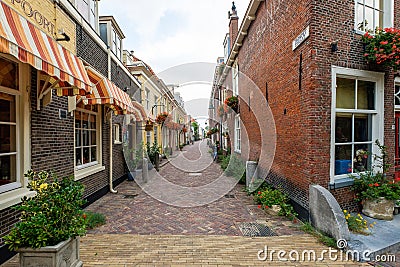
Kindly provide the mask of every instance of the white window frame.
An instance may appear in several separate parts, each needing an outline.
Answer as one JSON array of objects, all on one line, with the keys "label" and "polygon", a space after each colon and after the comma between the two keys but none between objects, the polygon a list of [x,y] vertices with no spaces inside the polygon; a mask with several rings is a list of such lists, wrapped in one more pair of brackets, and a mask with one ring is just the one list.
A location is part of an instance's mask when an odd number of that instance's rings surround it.
[{"label": "white window frame", "polygon": [[150,111],[150,90],[147,88],[145,88],[145,95],[146,107],[147,111]]},{"label": "white window frame", "polygon": [[114,144],[122,144],[120,136],[121,134],[121,129],[119,124],[113,124],[113,134]]},{"label": "white window frame", "polygon": [[336,114],[337,112],[344,113],[354,113],[354,109],[342,109],[336,108],[336,77],[354,79],[374,82],[376,83],[375,98],[375,110],[364,110],[359,113],[372,114],[372,154],[378,154],[379,152],[374,144],[377,139],[383,144],[384,128],[384,73],[380,73],[376,72],[359,70],[340,67],[332,66],[332,93],[331,116],[331,141],[330,180],[332,184],[339,179],[349,178],[348,174],[335,175],[335,126]]},{"label": "white window frame", "polygon": [[[394,0],[382,0],[383,2],[383,6],[382,11],[383,13],[382,26],[381,28],[393,27],[394,23]],[[354,0],[355,7],[354,10],[354,28],[356,33],[361,34],[363,34],[367,31],[363,31],[358,28],[358,20],[359,22],[358,14],[357,9],[358,11],[358,5],[361,3],[365,3],[364,0]],[[374,31],[375,29],[373,25],[371,29],[367,24],[367,28]]]},{"label": "white window frame", "polygon": [[97,112],[96,112],[85,109],[80,108],[76,108],[76,111],[80,111],[96,115],[96,152],[97,160],[89,163],[76,166],[76,148],[75,143],[76,145],[75,134],[76,129],[75,126],[75,111],[74,114],[74,148],[73,152],[74,156],[74,174],[75,180],[79,180],[83,178],[96,173],[105,169],[105,166],[102,166],[102,142],[101,135],[102,137],[101,116],[101,109],[100,106]]},{"label": "white window frame", "polygon": [[237,114],[235,117],[234,124],[235,122],[234,129],[235,129],[234,136],[234,151],[240,153],[241,153],[241,125],[240,114]]},{"label": "white window frame", "polygon": [[236,61],[232,69],[232,78],[233,96],[238,96],[239,94],[239,66]]},{"label": "white window frame", "polygon": [[[0,194],[12,190],[17,189],[22,187],[23,183],[23,176],[20,171],[21,167],[21,151],[20,136],[21,128],[20,130],[21,124],[20,120],[21,112],[21,104],[24,103],[20,101],[21,93],[19,89],[8,88],[0,86],[0,92],[5,93],[11,95],[15,97],[15,122],[5,122],[0,124],[4,124],[17,127],[15,129],[15,138],[16,138],[15,142],[16,149],[15,147],[15,152],[4,153],[0,153],[0,155],[6,156],[7,155],[15,155],[16,159],[16,167],[15,172],[16,181],[0,186]],[[21,65],[14,61],[8,58],[4,58],[7,60],[15,63],[18,69],[18,76],[19,82],[21,79],[22,74],[20,69]],[[20,82],[18,83],[20,86]]]},{"label": "white window frame", "polygon": [[[400,77],[396,77],[395,80],[395,86],[399,86],[399,90],[396,92],[395,90],[395,98],[398,97],[400,101]],[[396,110],[400,110],[400,105],[396,105],[394,102],[395,108]]]}]

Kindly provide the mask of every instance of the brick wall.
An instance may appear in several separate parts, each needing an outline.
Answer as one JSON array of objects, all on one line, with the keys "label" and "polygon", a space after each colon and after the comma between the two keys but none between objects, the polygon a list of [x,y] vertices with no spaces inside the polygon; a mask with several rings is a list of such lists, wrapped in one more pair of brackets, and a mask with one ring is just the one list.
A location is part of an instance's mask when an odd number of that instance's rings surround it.
[{"label": "brick wall", "polygon": [[8,208],[3,210],[0,210],[0,247],[4,246],[4,242],[3,237],[9,233],[13,227],[15,223],[19,221],[20,213],[21,212],[16,210],[11,207]]},{"label": "brick wall", "polygon": [[95,42],[90,35],[86,32],[82,26],[77,23],[76,26],[77,56],[82,58],[92,66],[104,76],[108,78],[108,57],[107,52],[102,49],[100,45]]}]

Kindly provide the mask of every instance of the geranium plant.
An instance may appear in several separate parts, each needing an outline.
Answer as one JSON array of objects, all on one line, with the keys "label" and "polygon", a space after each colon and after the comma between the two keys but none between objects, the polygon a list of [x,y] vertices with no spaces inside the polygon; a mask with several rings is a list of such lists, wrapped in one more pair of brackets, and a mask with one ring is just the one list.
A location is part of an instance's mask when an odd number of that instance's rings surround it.
[{"label": "geranium plant", "polygon": [[164,112],[160,114],[156,117],[156,122],[159,124],[164,124],[164,123],[168,117],[169,115],[169,113],[168,112]]},{"label": "geranium plant", "polygon": [[225,99],[224,104],[228,106],[233,110],[236,112],[238,111],[239,101],[237,96],[232,96],[230,97]]},{"label": "geranium plant", "polygon": [[388,28],[383,29],[378,28],[373,35],[369,32],[367,32],[363,35],[362,40],[365,45],[365,51],[364,56],[368,62],[375,62],[381,65],[391,67],[396,71],[400,68],[400,29]]},{"label": "geranium plant", "polygon": [[399,179],[394,179],[386,175],[386,173],[390,167],[390,164],[387,163],[387,156],[386,147],[377,140],[376,139],[375,143],[378,147],[380,151],[380,155],[373,155],[374,163],[371,167],[366,169],[365,171],[359,172],[355,175],[350,175],[354,180],[354,188],[356,195],[356,200],[361,201],[366,199],[370,200],[374,200],[383,197],[388,200],[395,200],[400,198],[400,183]]},{"label": "geranium plant", "polygon": [[11,231],[8,235],[4,237],[5,243],[8,244],[10,249],[15,250],[21,247],[29,247],[36,248],[54,245],[73,237],[86,235],[86,222],[82,207],[86,201],[82,199],[84,188],[81,183],[74,181],[72,177],[60,179],[49,173],[44,171],[37,173],[30,170],[24,175],[29,178],[28,188],[32,191],[36,191],[36,196],[29,198],[26,197],[22,198],[22,203],[14,208],[22,212],[20,220]]}]

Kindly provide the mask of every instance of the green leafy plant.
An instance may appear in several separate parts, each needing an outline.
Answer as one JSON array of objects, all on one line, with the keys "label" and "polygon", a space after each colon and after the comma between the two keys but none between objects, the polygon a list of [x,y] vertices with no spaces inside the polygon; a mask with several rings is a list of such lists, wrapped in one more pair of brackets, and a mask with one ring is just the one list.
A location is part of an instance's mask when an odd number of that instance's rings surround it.
[{"label": "green leafy plant", "polygon": [[393,28],[388,28],[382,29],[378,28],[373,35],[369,32],[367,32],[363,35],[362,40],[365,45],[365,51],[364,56],[368,62],[375,62],[384,66],[392,67],[394,70],[398,70],[400,66],[400,30]]},{"label": "green leafy plant", "polygon": [[316,237],[317,237],[319,242],[325,245],[333,248],[337,248],[337,243],[335,239],[329,236],[324,233],[317,231],[308,221],[300,226],[300,229],[306,233],[310,234]]},{"label": "green leafy plant", "polygon": [[150,143],[146,143],[146,151],[149,158],[149,159],[154,166],[155,164],[155,160],[157,156],[160,152],[161,151],[161,147],[158,144],[156,140],[151,146]]},{"label": "green leafy plant", "polygon": [[86,221],[86,225],[87,229],[93,229],[106,223],[106,218],[103,214],[95,212],[89,211],[85,211],[83,215]]},{"label": "green leafy plant", "polygon": [[44,171],[37,173],[30,170],[24,175],[29,179],[28,188],[32,191],[36,191],[36,196],[30,198],[24,197],[21,204],[14,209],[21,211],[20,221],[15,226],[8,235],[4,237],[5,242],[11,250],[16,250],[21,247],[28,247],[37,248],[56,244],[69,238],[86,235],[86,224],[82,209],[85,202],[82,198],[84,188],[81,183],[74,181],[72,177],[59,179],[54,175]]},{"label": "green leafy plant", "polygon": [[274,205],[280,205],[280,210],[278,214],[282,216],[285,216],[293,220],[297,215],[292,206],[289,202],[290,200],[287,195],[278,189],[274,189],[270,186],[265,186],[256,192],[253,197],[256,204],[260,204],[263,209],[267,209],[272,207]]},{"label": "green leafy plant", "polygon": [[349,212],[347,210],[343,210],[344,215],[350,231],[363,234],[369,234],[368,230],[369,230],[374,227],[374,223],[368,224],[368,221],[364,219],[361,215],[362,214],[356,214],[358,215],[354,216]]},{"label": "green leafy plant", "polygon": [[224,102],[224,104],[231,108],[233,111],[237,112],[238,110],[239,104],[239,100],[237,96],[232,96],[227,98],[226,98]]},{"label": "green leafy plant", "polygon": [[377,140],[376,139],[375,143],[378,147],[380,151],[379,155],[373,154],[374,163],[371,168],[364,170],[366,171],[359,172],[355,175],[350,175],[354,180],[354,184],[353,189],[355,192],[357,201],[361,201],[365,199],[374,200],[383,197],[388,200],[393,200],[400,199],[400,179],[394,179],[386,175],[387,170],[390,168],[390,164],[388,163],[387,156],[386,147]]}]

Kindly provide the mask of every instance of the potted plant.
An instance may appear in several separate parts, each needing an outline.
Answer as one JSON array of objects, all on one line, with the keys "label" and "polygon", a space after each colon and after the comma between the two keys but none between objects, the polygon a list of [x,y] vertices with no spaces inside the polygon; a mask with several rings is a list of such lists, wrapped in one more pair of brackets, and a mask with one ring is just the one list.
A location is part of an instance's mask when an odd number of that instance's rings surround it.
[{"label": "potted plant", "polygon": [[182,151],[182,150],[184,146],[185,145],[181,144],[179,146],[180,151]]},{"label": "potted plant", "polygon": [[145,131],[153,131],[153,122],[151,120],[147,120],[145,126]]},{"label": "potted plant", "polygon": [[388,28],[383,29],[378,28],[373,35],[369,32],[367,32],[363,35],[362,40],[364,42],[365,50],[364,56],[368,62],[373,62],[377,64],[385,66],[392,67],[395,71],[399,69],[400,65],[400,29]]},{"label": "potted plant", "polygon": [[[374,163],[371,168],[367,168],[363,171],[357,171],[357,175],[350,175],[354,180],[354,188],[356,196],[356,200],[361,201],[363,207],[362,212],[367,216],[379,219],[388,220],[393,219],[393,215],[395,200],[399,199],[400,195],[400,185],[399,181],[386,175],[387,170],[390,168],[390,164],[387,164],[387,160],[386,147],[380,144],[378,140],[374,143],[380,148],[380,155],[373,155]],[[364,156],[358,158],[356,154],[355,162],[361,159],[364,159]]]},{"label": "potted plant", "polygon": [[28,186],[29,189],[36,192],[36,196],[30,198],[24,197],[21,204],[14,209],[21,211],[20,220],[11,231],[4,239],[9,248],[20,253],[20,266],[82,266],[82,262],[79,258],[79,236],[85,235],[86,231],[86,220],[82,210],[82,207],[85,202],[82,198],[84,189],[83,185],[75,181],[72,177],[68,178],[59,179],[54,175],[44,171],[37,173],[30,170],[24,175],[29,179]]},{"label": "potted plant", "polygon": [[237,96],[232,96],[230,97],[225,99],[224,104],[230,107],[233,111],[237,113],[238,111],[239,105],[239,101]]}]

